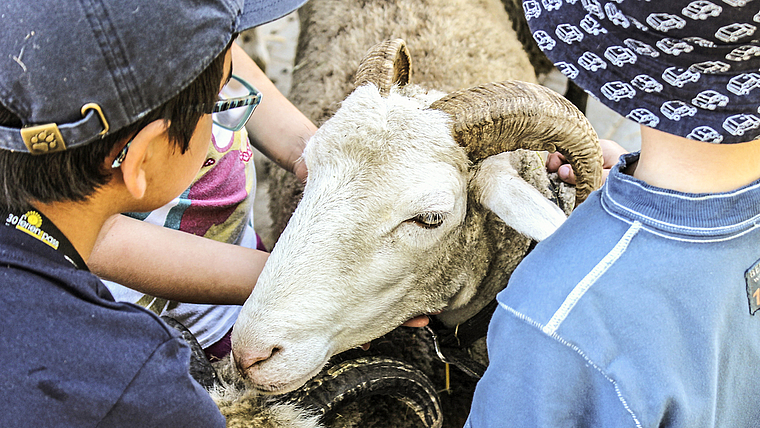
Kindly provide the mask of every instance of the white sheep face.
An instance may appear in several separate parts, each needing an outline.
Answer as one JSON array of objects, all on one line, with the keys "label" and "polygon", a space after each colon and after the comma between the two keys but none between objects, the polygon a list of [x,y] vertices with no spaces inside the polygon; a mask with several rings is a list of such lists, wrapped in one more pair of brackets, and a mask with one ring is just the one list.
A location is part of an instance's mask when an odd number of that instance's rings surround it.
[{"label": "white sheep face", "polygon": [[[248,367],[252,361],[258,361],[244,373],[261,390],[279,392],[295,388],[317,373],[332,354],[354,347],[386,333],[413,316],[442,309],[453,292],[424,290],[418,286],[447,252],[438,250],[456,238],[466,210],[468,161],[463,151],[451,138],[446,114],[426,109],[427,103],[393,93],[387,98],[381,97],[374,86],[359,88],[347,99],[333,118],[324,124],[308,144],[303,156],[310,173],[303,197],[272,253],[253,292],[244,306],[233,333],[233,343],[239,367]],[[405,301],[424,302],[422,307],[405,306]]]},{"label": "white sheep face", "polygon": [[[518,231],[541,240],[565,220],[562,212],[516,175],[508,162],[494,155],[472,175],[466,153],[452,138],[447,114],[427,108],[432,99],[416,87],[395,89],[384,99],[373,85],[358,88],[345,101],[334,117],[324,124],[305,147],[304,158],[310,173],[303,197],[275,247],[234,328],[232,338],[234,357],[244,376],[259,390],[279,393],[294,389],[319,372],[330,356],[362,344],[388,332],[414,316],[465,305],[482,277],[469,258],[479,244],[474,228],[482,227],[482,214],[475,221],[468,214],[468,198],[472,195]],[[514,208],[528,206],[528,212]]]}]

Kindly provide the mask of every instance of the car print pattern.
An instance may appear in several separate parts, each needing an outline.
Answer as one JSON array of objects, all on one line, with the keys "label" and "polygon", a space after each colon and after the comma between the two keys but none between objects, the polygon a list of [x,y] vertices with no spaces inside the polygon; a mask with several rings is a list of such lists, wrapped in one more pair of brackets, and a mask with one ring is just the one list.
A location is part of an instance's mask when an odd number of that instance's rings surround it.
[{"label": "car print pattern", "polygon": [[[736,143],[760,138],[760,30],[760,0],[673,0],[666,2],[642,0],[525,0],[523,4],[531,30],[542,49],[564,75],[574,80],[596,98],[620,114],[638,123],[698,141],[713,143]],[[647,12],[642,12],[637,3],[648,2]]]}]

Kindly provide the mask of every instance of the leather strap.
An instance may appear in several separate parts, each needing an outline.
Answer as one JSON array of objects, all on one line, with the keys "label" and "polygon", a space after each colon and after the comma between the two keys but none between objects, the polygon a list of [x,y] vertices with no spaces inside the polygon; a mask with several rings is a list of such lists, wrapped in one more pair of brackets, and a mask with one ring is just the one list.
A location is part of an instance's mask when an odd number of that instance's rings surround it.
[{"label": "leather strap", "polygon": [[446,327],[436,319],[432,318],[427,328],[433,338],[437,355],[444,363],[452,364],[470,376],[480,380],[487,367],[471,358],[467,349],[477,340],[486,336],[490,320],[499,302],[494,299],[473,317],[453,328]]},{"label": "leather strap", "polygon": [[[55,151],[72,148],[88,144],[100,137],[105,128],[98,113],[94,110],[88,110],[82,119],[76,122],[56,126],[56,124],[38,125],[40,132],[44,132],[48,135],[53,134],[52,130],[57,128],[63,141],[58,143],[61,148],[51,149],[49,151]],[[44,154],[49,150],[32,150],[26,143],[21,131],[27,128],[12,128],[0,126],[0,149],[37,154]]]}]

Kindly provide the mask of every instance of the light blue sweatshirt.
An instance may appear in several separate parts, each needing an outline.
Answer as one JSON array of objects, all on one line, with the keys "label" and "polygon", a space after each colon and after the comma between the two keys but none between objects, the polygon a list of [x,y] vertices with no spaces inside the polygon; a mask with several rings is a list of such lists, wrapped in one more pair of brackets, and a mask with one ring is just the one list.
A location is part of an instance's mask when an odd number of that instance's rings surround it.
[{"label": "light blue sweatshirt", "polygon": [[760,311],[760,236],[760,181],[726,194],[686,194],[653,187],[620,172],[639,155],[624,155],[601,189],[590,196],[551,237],[540,243],[515,271],[507,288],[498,295],[499,306],[489,326],[488,341],[490,364],[476,391],[466,428],[497,427],[760,427]]}]

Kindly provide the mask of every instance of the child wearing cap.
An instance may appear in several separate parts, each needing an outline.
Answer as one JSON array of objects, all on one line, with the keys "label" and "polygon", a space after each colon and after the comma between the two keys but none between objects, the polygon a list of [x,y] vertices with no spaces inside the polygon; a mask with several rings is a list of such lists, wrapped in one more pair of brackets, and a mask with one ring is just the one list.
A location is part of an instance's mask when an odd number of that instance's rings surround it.
[{"label": "child wearing cap", "polygon": [[5,391],[0,417],[1,426],[224,426],[224,419],[207,394],[188,374],[189,349],[178,335],[153,314],[132,304],[118,303],[86,266],[99,232],[109,218],[121,212],[146,212],[164,205],[188,187],[207,157],[213,119],[233,107],[253,104],[258,97],[251,94],[233,102],[218,99],[219,91],[231,77],[232,62],[229,47],[236,33],[291,11],[294,6],[286,1],[273,6],[241,1],[183,1],[147,2],[140,0],[104,1],[77,3],[40,0],[4,3],[0,15],[0,68],[0,207],[4,221],[0,226],[0,309],[0,354],[5,364],[0,379]]},{"label": "child wearing cap", "polygon": [[760,401],[754,381],[760,377],[760,182],[760,45],[757,41],[760,5],[727,0],[650,2],[637,0],[525,1],[529,26],[549,58],[570,78],[613,110],[641,124],[641,152],[623,155],[610,172],[604,186],[585,201],[552,236],[541,242],[514,272],[506,289],[500,293],[488,335],[489,367],[477,387],[466,427],[676,427],[759,426]]},{"label": "child wearing cap", "polygon": [[[164,207],[147,213],[131,213],[126,216],[115,216],[105,227],[88,264],[104,281],[116,300],[140,304],[162,316],[168,316],[180,322],[191,331],[211,360],[222,359],[231,350],[230,335],[231,329],[268,256],[253,229],[253,204],[256,184],[253,154],[245,127],[214,125],[209,152],[200,171],[190,187]],[[237,44],[232,44],[234,87],[246,93],[245,85],[251,85],[262,94],[261,102],[248,122],[253,144],[286,169],[294,171],[300,179],[305,179],[306,171],[300,155],[306,142],[317,128],[282,95],[255,63]]]}]

